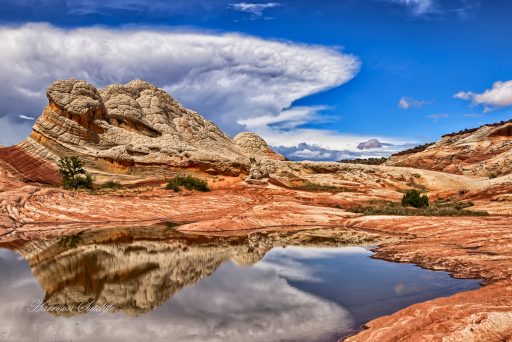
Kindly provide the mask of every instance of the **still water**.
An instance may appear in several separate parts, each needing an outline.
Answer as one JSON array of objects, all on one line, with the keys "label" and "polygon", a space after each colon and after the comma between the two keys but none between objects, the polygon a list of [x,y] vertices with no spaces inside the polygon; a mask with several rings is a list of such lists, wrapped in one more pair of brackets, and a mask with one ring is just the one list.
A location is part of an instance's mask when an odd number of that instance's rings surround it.
[{"label": "still water", "polygon": [[306,239],[302,236],[261,235],[236,239],[186,239],[172,234],[167,236],[165,231],[109,231],[87,234],[75,239],[24,242],[0,249],[0,341],[293,341],[333,341],[359,330],[364,323],[374,318],[391,313],[417,302],[478,288],[479,281],[451,279],[447,273],[425,270],[413,265],[393,263],[371,258],[372,252],[366,247],[345,247],[339,239]]}]

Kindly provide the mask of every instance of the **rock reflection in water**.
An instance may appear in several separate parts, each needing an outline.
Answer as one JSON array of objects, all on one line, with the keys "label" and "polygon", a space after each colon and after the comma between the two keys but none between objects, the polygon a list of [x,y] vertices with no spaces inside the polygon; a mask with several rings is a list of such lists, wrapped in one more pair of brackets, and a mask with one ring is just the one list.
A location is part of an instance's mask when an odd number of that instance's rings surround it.
[{"label": "rock reflection in water", "polygon": [[45,240],[30,242],[17,250],[27,259],[34,275],[46,293],[44,301],[48,307],[69,307],[70,311],[55,310],[50,312],[56,315],[70,315],[84,313],[79,308],[80,303],[93,303],[99,306],[113,304],[116,309],[123,311],[131,316],[138,316],[160,305],[183,288],[211,275],[225,261],[230,260],[239,265],[250,265],[256,263],[271,249],[277,246],[296,245],[325,246],[345,246],[349,244],[375,242],[377,237],[370,234],[343,230],[327,233],[323,230],[288,233],[255,233],[245,237],[220,237],[186,236],[164,225],[147,228],[112,229],[96,232],[87,232],[80,235],[80,242],[72,247],[62,243],[62,239]]},{"label": "rock reflection in water", "polygon": [[[375,234],[346,230],[322,230],[282,233],[254,233],[246,237],[225,237],[183,236],[171,226],[87,231],[74,238],[11,242],[0,246],[15,250],[25,258],[17,259],[15,254],[0,247],[0,302],[1,341],[167,341],[333,341],[360,328],[360,324],[381,314],[386,314],[416,302],[476,287],[475,283],[452,279],[445,273],[427,271],[411,265],[394,264],[368,258],[372,253],[361,247],[336,248],[349,245],[368,245],[381,242]],[[32,302],[44,298],[49,308],[68,306],[72,311],[40,312],[27,312]],[[114,305],[115,313],[84,312],[78,305],[89,301],[99,306]]]}]

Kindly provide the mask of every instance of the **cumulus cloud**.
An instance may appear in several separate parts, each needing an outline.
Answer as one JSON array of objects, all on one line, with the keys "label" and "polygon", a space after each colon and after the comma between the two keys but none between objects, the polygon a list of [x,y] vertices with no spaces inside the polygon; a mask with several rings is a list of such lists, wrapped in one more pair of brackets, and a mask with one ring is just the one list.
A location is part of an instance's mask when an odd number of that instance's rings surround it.
[{"label": "cumulus cloud", "polygon": [[411,148],[417,145],[416,143],[406,143],[398,145],[389,144],[385,144],[380,148],[376,148],[369,150],[360,150],[338,149],[332,149],[313,144],[300,143],[295,146],[272,146],[273,149],[279,153],[286,156],[288,159],[298,161],[306,160],[319,161],[334,161],[347,159],[368,158],[374,158],[387,157],[392,154],[403,150]]},{"label": "cumulus cloud", "polygon": [[322,119],[319,114],[324,110],[329,108],[325,106],[298,106],[281,111],[278,115],[266,115],[254,117],[255,118],[242,119],[238,121],[239,124],[244,125],[252,130],[258,131],[265,128],[270,127],[274,129],[293,129],[305,124],[313,120],[318,123]]},{"label": "cumulus cloud", "polygon": [[381,142],[377,139],[369,139],[369,140],[362,142],[357,145],[357,149],[362,150],[374,149],[381,148],[385,146],[392,146],[392,144],[383,143]]},{"label": "cumulus cloud", "polygon": [[321,113],[329,107],[323,106],[299,106],[284,110],[275,116],[269,115],[257,116],[253,118],[239,120],[238,123],[244,125],[247,129],[260,135],[278,152],[293,160],[318,160],[329,161],[341,159],[365,158],[375,156],[387,156],[402,149],[406,146],[414,145],[414,142],[409,141],[394,137],[378,137],[381,146],[376,148],[371,152],[361,153],[361,142],[370,141],[376,137],[339,132],[327,129],[318,129],[308,128],[305,124],[312,122],[318,123],[323,122],[329,122],[332,118]]},{"label": "cumulus cloud", "polygon": [[[6,116],[10,128],[2,126],[2,130],[20,131],[17,141],[23,138],[28,128],[20,125],[19,115],[37,116],[46,104],[45,91],[48,85],[56,79],[71,78],[85,79],[100,87],[112,83],[123,83],[138,78],[147,80],[165,89],[185,105],[194,109],[215,122],[231,135],[248,128],[236,122],[255,118],[290,115],[282,112],[298,99],[346,83],[356,75],[361,65],[357,57],[344,53],[338,49],[262,39],[238,34],[215,34],[200,32],[169,31],[152,29],[118,29],[98,28],[60,29],[47,24],[29,24],[18,27],[0,27],[0,38],[3,44],[3,52],[0,56],[0,76],[3,81],[0,87],[0,116]],[[1,136],[0,143],[8,144],[16,141],[7,141]]]},{"label": "cumulus cloud", "polygon": [[493,108],[500,107],[506,107],[512,105],[512,80],[503,82],[499,81],[494,83],[491,89],[487,89],[482,93],[465,92],[463,91],[459,92],[454,95],[455,98],[470,101],[474,105],[483,105],[486,111],[492,110]]},{"label": "cumulus cloud", "polygon": [[428,104],[432,101],[418,100],[414,99],[410,97],[403,97],[399,100],[398,105],[399,107],[406,110],[413,108],[421,108],[426,104]]},{"label": "cumulus cloud", "polygon": [[274,2],[264,3],[250,3],[242,2],[240,3],[236,3],[232,4],[231,3],[229,7],[237,11],[249,13],[255,18],[262,17],[264,11],[271,8],[279,7],[282,4]]}]

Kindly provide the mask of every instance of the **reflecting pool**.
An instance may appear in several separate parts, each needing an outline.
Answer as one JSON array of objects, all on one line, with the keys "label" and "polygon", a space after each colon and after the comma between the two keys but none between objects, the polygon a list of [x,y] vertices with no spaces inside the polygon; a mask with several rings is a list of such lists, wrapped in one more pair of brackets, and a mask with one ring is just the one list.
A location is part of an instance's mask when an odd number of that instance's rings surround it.
[{"label": "reflecting pool", "polygon": [[366,247],[349,247],[335,235],[331,238],[313,236],[309,233],[295,234],[253,234],[249,237],[228,238],[184,237],[167,227],[155,229],[106,230],[101,232],[78,234],[74,237],[18,243],[0,249],[0,341],[294,341],[333,341],[359,330],[364,323],[374,318],[394,312],[411,304],[480,287],[478,281],[453,279],[447,273],[425,270],[413,265],[393,263],[371,258],[372,252]]}]

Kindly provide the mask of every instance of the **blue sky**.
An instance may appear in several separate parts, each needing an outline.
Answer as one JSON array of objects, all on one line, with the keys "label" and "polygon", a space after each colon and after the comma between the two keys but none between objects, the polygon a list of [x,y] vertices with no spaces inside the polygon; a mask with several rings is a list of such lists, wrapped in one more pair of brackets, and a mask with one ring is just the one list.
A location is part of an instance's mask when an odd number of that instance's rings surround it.
[{"label": "blue sky", "polygon": [[[237,2],[220,0],[157,1],[127,0],[6,0],[0,15],[0,37],[10,43],[0,51],[0,75],[3,79],[0,113],[0,144],[12,144],[26,136],[45,103],[44,90],[54,77],[85,78],[99,86],[114,82],[126,82],[133,78],[143,78],[164,88],[179,100],[217,123],[231,135],[246,129],[256,131],[275,146],[317,145],[327,151],[344,151],[326,154],[324,159],[334,159],[345,156],[379,156],[413,144],[436,140],[445,133],[511,118],[512,108],[512,67],[512,21],[512,3],[504,0],[378,0]],[[395,145],[369,150],[356,149],[357,144],[373,138]],[[111,50],[123,39],[138,43],[102,55],[101,46],[109,45]],[[83,52],[83,58],[67,50],[70,45]],[[318,159],[318,148],[303,155]],[[105,40],[100,44],[93,42],[96,38]],[[172,52],[174,46],[180,53]],[[216,60],[220,53],[222,62]]]}]

